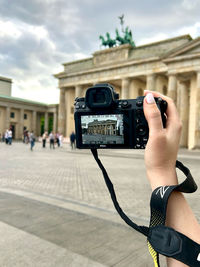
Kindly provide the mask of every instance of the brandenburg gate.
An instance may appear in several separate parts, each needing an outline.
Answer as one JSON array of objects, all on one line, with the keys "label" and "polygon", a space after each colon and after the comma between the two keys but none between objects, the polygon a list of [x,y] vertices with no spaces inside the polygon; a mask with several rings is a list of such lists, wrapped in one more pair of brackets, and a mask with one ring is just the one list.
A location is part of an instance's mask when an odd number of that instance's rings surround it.
[{"label": "brandenburg gate", "polygon": [[58,117],[58,131],[68,137],[74,129],[73,113],[74,111],[74,99],[85,95],[87,88],[97,83],[111,83],[122,99],[135,98],[143,93],[144,89],[155,90],[172,98],[177,106],[182,122],[182,134],[180,146],[190,148],[188,149],[200,148],[200,38],[192,39],[189,35],[186,35],[136,47],[134,48],[128,44],[98,51],[93,54],[92,57],[63,64],[64,68],[63,72],[54,75],[59,81],[60,95],[60,99]]}]

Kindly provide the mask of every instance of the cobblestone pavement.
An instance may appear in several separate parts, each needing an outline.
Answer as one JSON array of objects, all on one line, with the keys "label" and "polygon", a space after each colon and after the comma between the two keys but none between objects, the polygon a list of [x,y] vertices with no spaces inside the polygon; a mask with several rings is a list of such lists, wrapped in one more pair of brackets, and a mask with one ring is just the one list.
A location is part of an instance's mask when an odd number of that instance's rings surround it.
[{"label": "cobblestone pavement", "polygon": [[[0,144],[0,162],[1,166],[0,171],[0,184],[1,188],[7,187],[29,191],[48,195],[64,199],[70,199],[108,210],[114,211],[112,202],[105,186],[102,174],[97,165],[90,152],[85,150],[77,150],[73,151],[67,146],[59,149],[51,150],[47,147],[46,149],[42,149],[41,144],[37,143],[32,153],[29,149],[29,146],[23,144],[15,143],[11,146],[7,146],[4,144]],[[123,209],[130,215],[148,220],[149,216],[149,202],[151,191],[149,184],[145,177],[145,173],[143,155],[143,151],[123,150],[121,151],[101,150],[100,157],[106,168],[115,187],[119,202]],[[199,173],[200,159],[200,153],[196,152],[184,152],[180,153],[180,158],[190,169],[198,185],[200,185],[200,177]],[[198,218],[200,218],[199,199],[200,193],[198,192],[187,196]]]},{"label": "cobblestone pavement", "polygon": [[[39,142],[31,152],[29,146],[21,143],[15,143],[11,146],[0,143],[0,193],[1,198],[0,215],[0,220],[4,223],[16,228],[32,234],[60,246],[68,249],[74,253],[80,254],[85,257],[81,259],[82,263],[85,261],[85,265],[80,265],[77,263],[65,265],[60,264],[54,265],[17,265],[20,266],[101,266],[100,263],[104,266],[153,266],[148,264],[149,258],[144,258],[143,254],[145,245],[144,239],[136,234],[133,237],[137,239],[138,249],[140,252],[140,258],[144,260],[134,264],[130,264],[135,260],[136,255],[130,252],[136,250],[129,238],[130,233],[121,220],[116,214],[101,173],[97,165],[90,152],[85,150],[74,150],[73,152],[67,144],[63,148],[49,149],[48,145],[44,150]],[[115,233],[119,233],[118,241],[114,238],[114,242],[109,242],[107,249],[116,253],[109,254],[105,248],[100,250],[88,241],[93,249],[89,249],[87,253],[84,249],[80,250],[71,245],[61,238],[57,243],[56,229],[53,235],[49,238],[42,232],[35,230],[31,231],[31,226],[27,227],[27,224],[23,227],[22,219],[19,224],[13,221],[24,213],[20,211],[18,215],[12,208],[8,214],[3,208],[5,205],[12,206],[12,200],[18,203],[17,210],[24,210],[19,208],[24,205],[24,202],[20,202],[23,196],[30,205],[30,209],[32,212],[35,208],[32,201],[40,201],[40,210],[44,210],[50,205],[49,213],[56,217],[56,207],[68,209],[68,216],[74,217],[80,216],[79,220],[88,220],[87,216],[94,215],[93,219],[90,218],[90,225],[99,224],[101,229],[111,229],[105,233],[110,237]],[[144,151],[128,150],[101,150],[99,154],[106,168],[115,187],[119,203],[126,213],[136,221],[148,224],[149,216],[149,202],[151,191],[149,184],[145,177],[145,173],[143,155]],[[199,173],[200,159],[200,151],[194,151],[180,150],[179,159],[189,167],[198,185],[200,186],[200,177]],[[200,213],[199,204],[200,194],[198,190],[195,194],[189,194],[187,198],[200,222]],[[126,240],[129,244],[129,250],[124,251],[123,244],[117,248],[116,245],[120,239],[120,231],[126,233]],[[92,233],[97,233],[93,240],[99,240],[98,237],[104,235],[104,230],[100,231],[93,227]],[[82,239],[75,240],[80,243],[87,239],[88,229],[87,232],[81,233]],[[42,225],[48,224],[44,215],[41,220]],[[10,265],[6,264],[3,266],[13,266],[10,260]],[[95,260],[89,263],[86,259]],[[41,217],[41,213],[34,217]],[[122,226],[114,224],[113,227],[113,221]],[[37,226],[37,221],[32,224]],[[107,223],[103,220],[107,218]],[[73,223],[77,223],[74,218]],[[74,259],[74,255],[69,257]],[[57,247],[52,249],[56,251]],[[69,225],[64,230],[68,229]]]}]

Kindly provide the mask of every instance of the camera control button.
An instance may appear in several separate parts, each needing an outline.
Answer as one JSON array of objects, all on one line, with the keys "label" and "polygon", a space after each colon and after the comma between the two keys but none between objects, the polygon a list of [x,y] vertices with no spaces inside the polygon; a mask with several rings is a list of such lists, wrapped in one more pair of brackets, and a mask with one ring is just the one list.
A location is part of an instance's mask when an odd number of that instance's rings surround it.
[{"label": "camera control button", "polygon": [[85,109],[86,107],[86,105],[84,103],[81,107],[83,108],[81,109]]},{"label": "camera control button", "polygon": [[136,129],[138,133],[140,136],[144,136],[146,133],[146,127],[142,124],[138,124],[140,125],[137,125]]},{"label": "camera control button", "polygon": [[129,104],[127,100],[123,101],[122,102],[121,104],[123,108],[126,108]]},{"label": "camera control button", "polygon": [[141,109],[137,109],[136,112],[136,114],[140,116],[141,115],[143,114],[143,110]]},{"label": "camera control button", "polygon": [[79,109],[80,107],[77,103],[75,107],[77,109]]},{"label": "camera control button", "polygon": [[148,139],[149,138],[143,137],[143,142],[147,143]]},{"label": "camera control button", "polygon": [[140,107],[143,106],[143,101],[141,100],[137,100],[136,102],[136,106]]}]

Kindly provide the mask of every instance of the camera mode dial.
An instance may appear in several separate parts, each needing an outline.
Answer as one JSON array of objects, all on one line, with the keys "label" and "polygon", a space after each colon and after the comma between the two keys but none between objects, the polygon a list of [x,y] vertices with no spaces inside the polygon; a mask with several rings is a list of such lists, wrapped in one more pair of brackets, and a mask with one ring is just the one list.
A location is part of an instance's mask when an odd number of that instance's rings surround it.
[{"label": "camera mode dial", "polygon": [[123,100],[121,103],[121,107],[123,108],[127,108],[129,106],[129,102],[127,100]]}]

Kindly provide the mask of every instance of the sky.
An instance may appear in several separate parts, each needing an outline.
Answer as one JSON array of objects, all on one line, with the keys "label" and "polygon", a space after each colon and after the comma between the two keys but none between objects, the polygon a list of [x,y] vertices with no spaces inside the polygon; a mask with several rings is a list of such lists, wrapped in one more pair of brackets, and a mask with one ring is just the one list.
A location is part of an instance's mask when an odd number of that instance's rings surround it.
[{"label": "sky", "polygon": [[120,22],[118,17],[124,14],[124,24],[131,29],[136,46],[185,34],[189,34],[194,38],[200,36],[200,0],[170,0],[166,1],[156,0],[125,0],[121,1],[113,0],[0,0],[0,76],[11,78],[13,82],[12,87],[12,96],[33,100],[46,103],[59,103],[59,95],[58,80],[52,75],[64,70],[62,64],[68,62],[89,57],[95,52],[103,48],[99,39],[99,35],[104,35],[108,31],[114,39],[115,37],[115,28],[121,29]]}]

